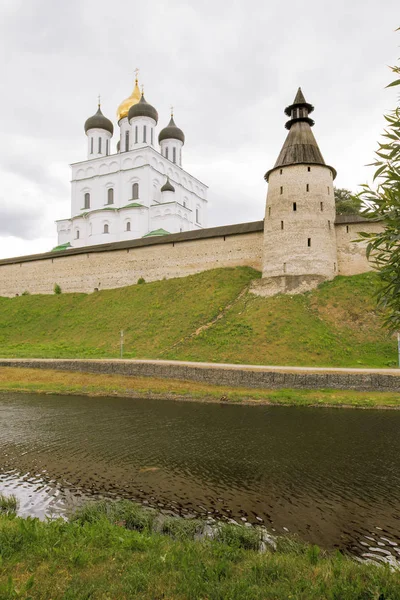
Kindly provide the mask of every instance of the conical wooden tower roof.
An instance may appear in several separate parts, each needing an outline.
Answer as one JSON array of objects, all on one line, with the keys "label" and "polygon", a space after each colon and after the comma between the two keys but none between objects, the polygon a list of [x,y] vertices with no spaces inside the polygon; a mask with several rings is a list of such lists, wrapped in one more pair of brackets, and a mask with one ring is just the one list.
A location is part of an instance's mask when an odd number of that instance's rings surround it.
[{"label": "conical wooden tower roof", "polygon": [[[296,95],[293,104],[285,108],[285,113],[292,118],[285,124],[289,132],[274,167],[266,173],[265,178],[267,181],[271,172],[276,169],[286,166],[300,164],[305,164],[309,165],[314,164],[327,166],[324,160],[311,128],[315,122],[308,116],[315,108],[306,101],[301,88],[299,88]],[[336,171],[331,167],[327,167],[331,169],[334,179],[336,176]]]}]

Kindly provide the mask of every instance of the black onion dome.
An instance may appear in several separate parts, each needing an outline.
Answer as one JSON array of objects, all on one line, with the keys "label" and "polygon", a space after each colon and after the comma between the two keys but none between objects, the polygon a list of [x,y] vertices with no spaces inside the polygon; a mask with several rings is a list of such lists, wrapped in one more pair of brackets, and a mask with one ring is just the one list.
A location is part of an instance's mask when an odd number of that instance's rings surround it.
[{"label": "black onion dome", "polygon": [[180,140],[184,145],[185,139],[183,131],[178,127],[176,125],[172,115],[168,126],[161,130],[158,139],[159,143],[164,140],[169,139],[175,139]]},{"label": "black onion dome", "polygon": [[113,125],[111,121],[102,114],[100,106],[99,106],[96,114],[88,118],[85,123],[84,128],[86,133],[91,129],[101,129],[105,130],[109,132],[113,135]]},{"label": "black onion dome", "polygon": [[175,189],[171,183],[169,179],[169,177],[167,177],[167,179],[165,183],[161,188],[161,192],[169,191],[174,192],[175,192]]},{"label": "black onion dome", "polygon": [[157,125],[158,119],[158,114],[156,109],[150,104],[145,100],[144,95],[143,95],[138,103],[131,106],[129,110],[128,117],[129,121],[136,117],[149,117],[153,119]]}]

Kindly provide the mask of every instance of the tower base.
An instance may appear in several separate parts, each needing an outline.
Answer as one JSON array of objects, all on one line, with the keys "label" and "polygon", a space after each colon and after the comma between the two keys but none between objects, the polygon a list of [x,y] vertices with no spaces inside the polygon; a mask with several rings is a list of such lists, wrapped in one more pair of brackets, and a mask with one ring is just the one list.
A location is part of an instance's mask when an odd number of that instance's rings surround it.
[{"label": "tower base", "polygon": [[319,284],[328,279],[326,276],[320,275],[304,274],[306,275],[285,275],[262,278],[253,281],[249,291],[253,294],[264,297],[270,297],[279,294],[285,294],[289,295],[300,294],[315,289]]}]

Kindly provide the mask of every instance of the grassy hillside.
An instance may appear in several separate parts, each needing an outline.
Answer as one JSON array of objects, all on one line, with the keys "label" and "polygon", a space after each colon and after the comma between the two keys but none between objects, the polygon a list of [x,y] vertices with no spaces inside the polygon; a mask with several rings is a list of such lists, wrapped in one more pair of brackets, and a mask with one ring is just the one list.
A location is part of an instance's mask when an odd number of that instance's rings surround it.
[{"label": "grassy hillside", "polygon": [[296,296],[278,296],[266,299],[250,295],[247,290],[251,280],[261,275],[249,267],[233,269],[219,269],[180,279],[150,283],[90,294],[30,295],[13,298],[0,298],[0,356],[7,357],[117,357],[119,353],[119,333],[122,328],[125,334],[125,357],[175,359],[256,364],[339,366],[396,366],[396,341],[384,331],[374,306],[373,295],[376,278],[373,274],[337,278],[320,286],[316,291]]}]

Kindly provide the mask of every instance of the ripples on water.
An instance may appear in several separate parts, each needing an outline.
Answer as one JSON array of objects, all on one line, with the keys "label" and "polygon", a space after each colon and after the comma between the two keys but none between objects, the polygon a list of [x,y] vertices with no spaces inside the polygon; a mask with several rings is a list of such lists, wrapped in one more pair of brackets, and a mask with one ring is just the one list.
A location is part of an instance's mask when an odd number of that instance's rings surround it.
[{"label": "ripples on water", "polygon": [[20,514],[43,517],[50,514],[65,515],[87,497],[128,497],[183,515],[210,515],[219,518],[265,524],[271,531],[297,533],[304,539],[328,548],[338,548],[359,555],[374,555],[385,559],[399,556],[400,532],[399,412],[300,408],[237,406],[147,400],[0,394],[0,492],[16,494],[20,500]]}]

